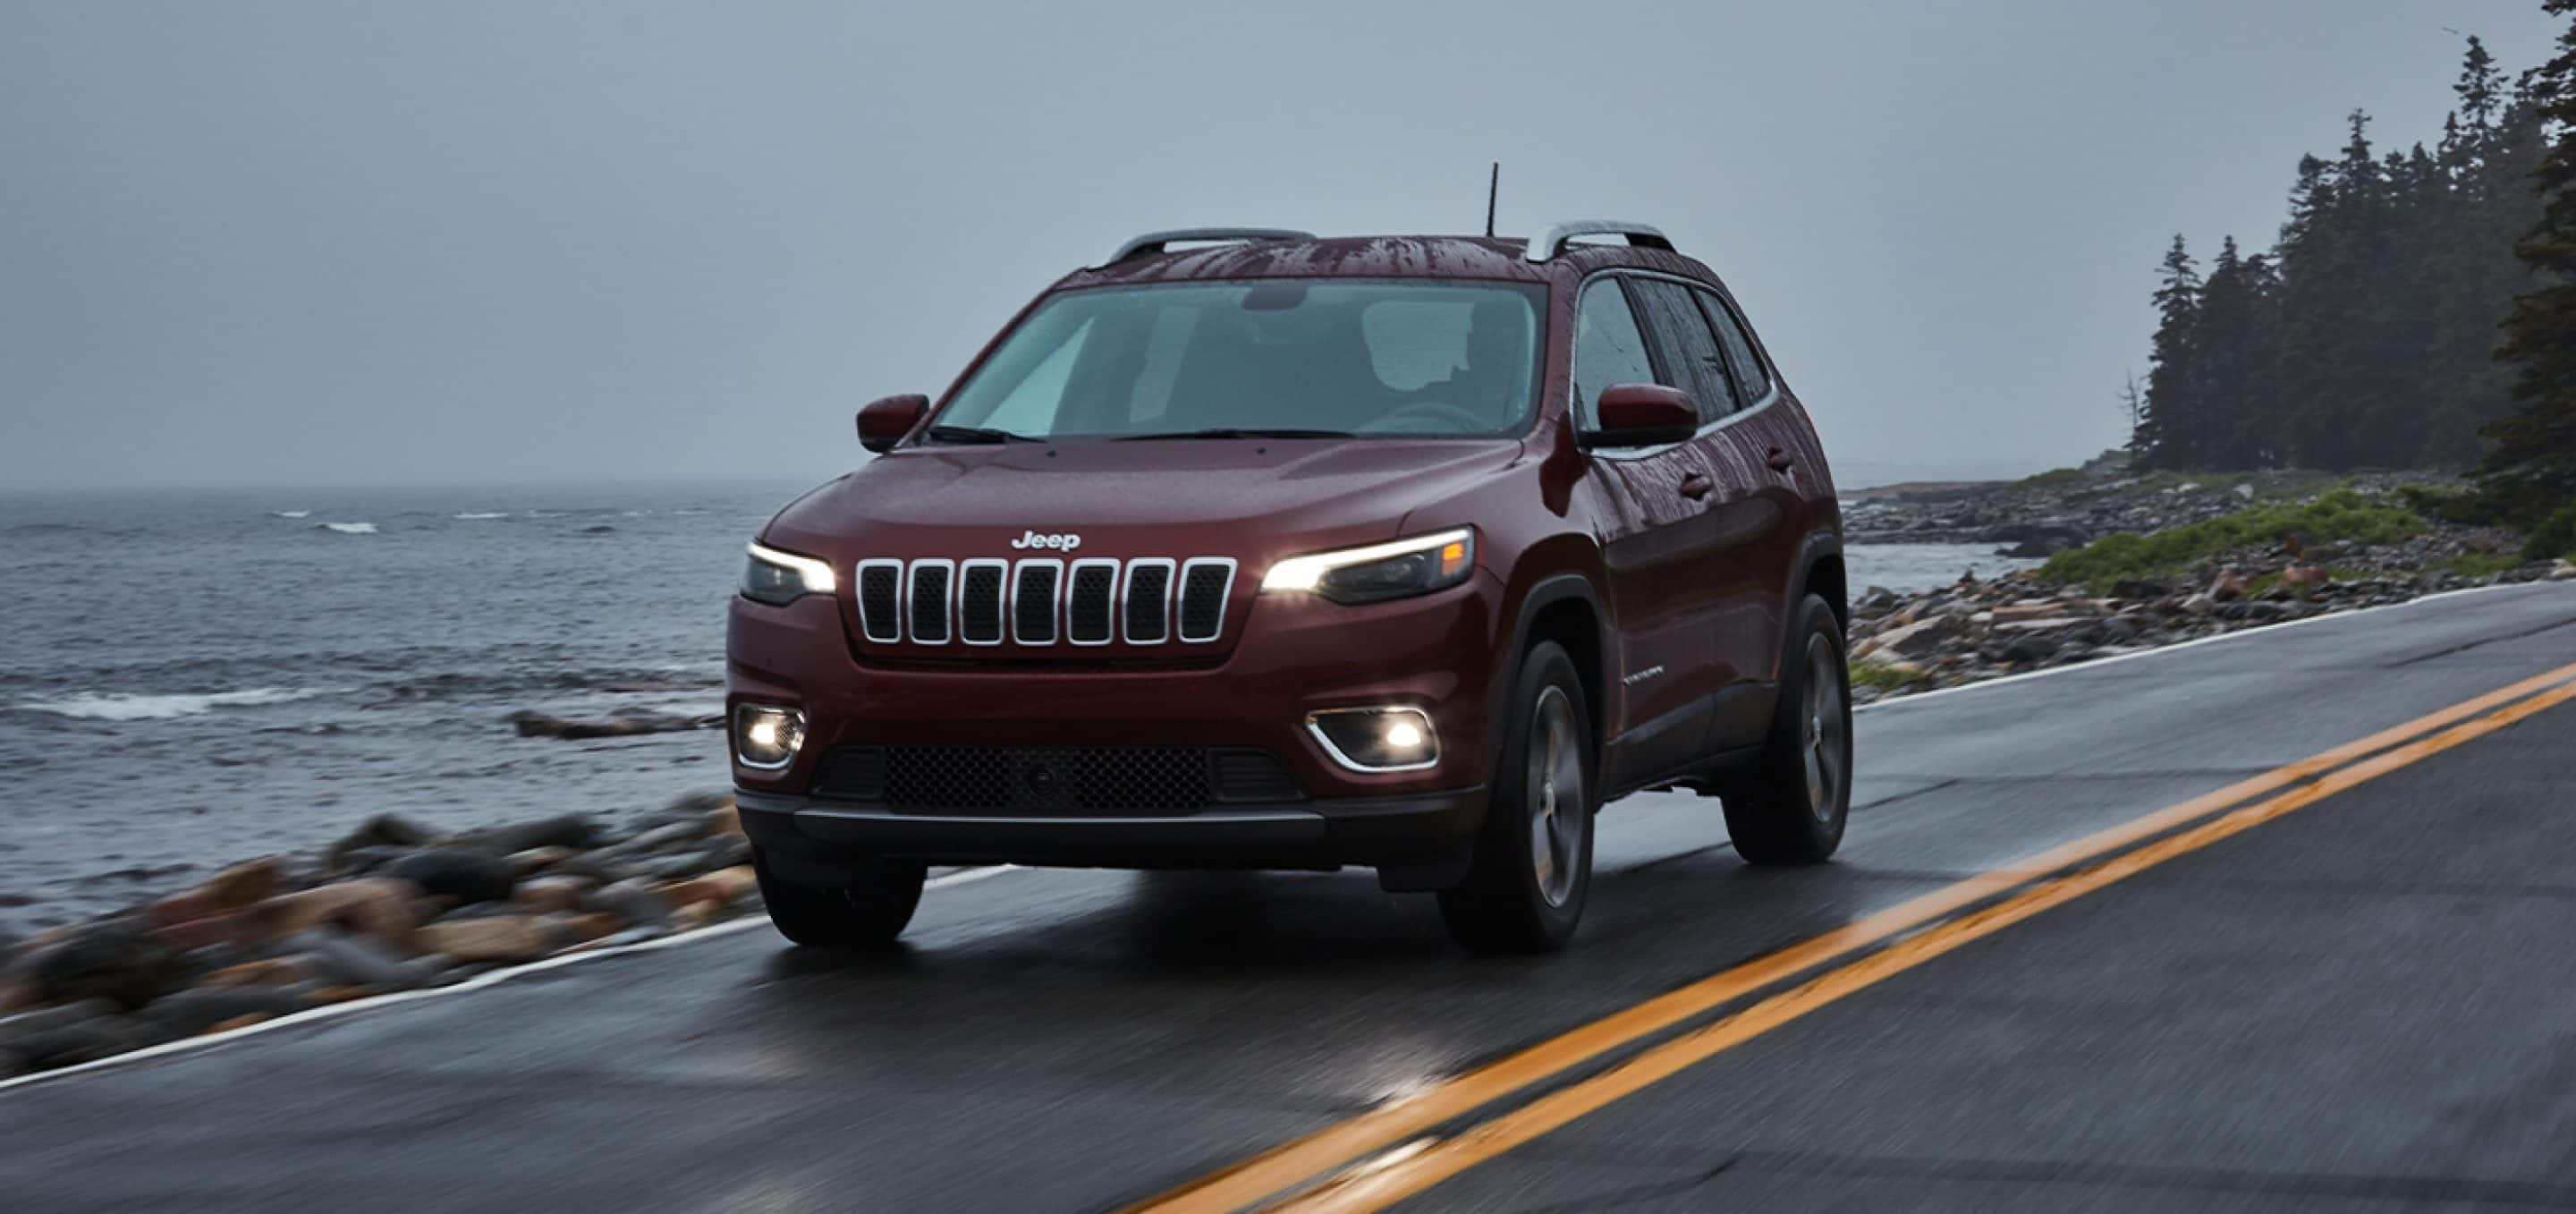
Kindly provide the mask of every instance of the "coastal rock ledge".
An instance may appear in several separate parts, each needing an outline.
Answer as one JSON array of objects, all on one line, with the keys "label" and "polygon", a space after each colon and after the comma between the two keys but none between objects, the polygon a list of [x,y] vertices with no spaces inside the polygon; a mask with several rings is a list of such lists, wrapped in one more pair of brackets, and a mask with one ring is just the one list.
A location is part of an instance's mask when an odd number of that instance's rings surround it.
[{"label": "coastal rock ledge", "polygon": [[385,992],[453,984],[503,965],[643,940],[759,910],[749,847],[730,797],[700,793],[613,830],[578,814],[447,835],[392,814],[371,818],[317,854],[268,856],[233,865],[196,886],[117,913],[0,944],[0,1078],[75,1064]]}]

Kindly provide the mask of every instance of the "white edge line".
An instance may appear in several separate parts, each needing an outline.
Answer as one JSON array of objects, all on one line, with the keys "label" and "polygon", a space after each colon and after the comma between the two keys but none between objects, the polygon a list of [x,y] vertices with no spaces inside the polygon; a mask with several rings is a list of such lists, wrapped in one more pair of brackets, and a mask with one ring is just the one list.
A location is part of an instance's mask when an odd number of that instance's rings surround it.
[{"label": "white edge line", "polygon": [[2378,612],[2407,608],[2441,599],[2497,591],[2548,585],[2544,582],[2521,582],[2479,586],[2434,593],[2399,602],[2340,612],[2331,612],[2265,625],[2244,628],[2090,660],[1881,699],[1852,709],[1855,714],[1913,704],[1947,695],[1979,690],[2051,676],[2094,670],[2129,660],[2159,656],[2204,645],[2276,633],[2297,626],[2357,618]]},{"label": "white edge line", "polygon": [[[476,991],[520,977],[597,959],[665,949],[767,925],[766,915],[750,915],[673,935],[625,945],[566,954],[492,971],[449,986],[388,993],[310,1009],[224,1032],[191,1037],[71,1066],[0,1080],[0,1092],[208,1048],[264,1033],[389,1006]],[[2446,598],[2540,585],[2547,583],[2503,583],[2431,594],[2401,602],[2344,612],[2336,612],[2232,631],[2075,664],[2022,673],[1878,701],[1853,709],[1857,713],[1920,702],[1940,696],[2099,668],[2127,660],[2157,656],[2212,643],[2274,633],[2288,628],[2404,608]],[[966,869],[926,882],[925,889],[963,885],[1017,871],[1020,866],[1002,865]]]},{"label": "white edge line", "polygon": [[[0,1080],[0,1091],[104,1070],[211,1047],[273,1031],[322,1021],[373,1009],[476,991],[517,978],[597,959],[667,949],[702,940],[768,926],[767,915],[755,913],[707,926],[630,944],[563,954],[484,973],[449,986],[397,991],[304,1010],[224,1032],[194,1036],[75,1065]],[[963,885],[1012,872],[1017,866],[1001,865],[965,869],[925,882],[925,889]]]}]

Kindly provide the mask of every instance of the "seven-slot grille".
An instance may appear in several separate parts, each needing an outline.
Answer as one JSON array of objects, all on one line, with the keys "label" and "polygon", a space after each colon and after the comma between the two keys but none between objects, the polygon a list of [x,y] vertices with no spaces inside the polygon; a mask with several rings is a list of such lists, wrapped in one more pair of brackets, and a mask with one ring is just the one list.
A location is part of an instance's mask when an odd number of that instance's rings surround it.
[{"label": "seven-slot grille", "polygon": [[1210,643],[1221,637],[1237,567],[1232,557],[1112,559],[972,559],[862,560],[856,565],[856,597],[862,634],[870,644],[998,645],[1007,640],[1022,646],[1131,644]]}]

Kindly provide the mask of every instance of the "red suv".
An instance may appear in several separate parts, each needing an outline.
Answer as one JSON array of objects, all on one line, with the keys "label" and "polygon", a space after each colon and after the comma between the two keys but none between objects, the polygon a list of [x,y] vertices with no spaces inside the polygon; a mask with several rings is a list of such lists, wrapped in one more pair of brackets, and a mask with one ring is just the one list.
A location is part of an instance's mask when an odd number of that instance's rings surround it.
[{"label": "red suv", "polygon": [[730,735],[739,804],[772,920],[799,944],[852,947],[891,939],[911,917],[929,864],[991,863],[1128,867],[1374,868],[1387,890],[1435,891],[1455,937],[1480,951],[1550,950],[1570,938],[1586,898],[1596,809],[1633,790],[1678,787],[1720,797],[1736,850],[1754,864],[1811,864],[1833,853],[1845,828],[1851,767],[1839,510],[1822,449],[1808,418],[1716,276],[1644,224],[1562,223],[1531,241],[1462,237],[1319,238],[1285,230],[1217,229],[1148,234],[1054,284],[983,350],[942,400],[889,396],[858,413],[860,441],[879,457],[783,508],[755,542],[728,633]]}]

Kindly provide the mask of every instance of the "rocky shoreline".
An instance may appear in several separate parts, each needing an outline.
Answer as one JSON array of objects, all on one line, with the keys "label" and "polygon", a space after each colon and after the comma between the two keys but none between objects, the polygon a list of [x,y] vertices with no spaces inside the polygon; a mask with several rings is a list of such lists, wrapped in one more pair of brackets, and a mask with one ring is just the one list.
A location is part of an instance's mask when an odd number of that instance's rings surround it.
[{"label": "rocky shoreline", "polygon": [[2107,657],[2293,620],[2404,602],[2429,594],[2499,583],[2576,579],[2576,563],[2567,558],[2523,559],[2523,537],[2496,528],[2456,525],[2412,508],[2416,495],[2449,493],[2459,481],[2423,473],[2383,473],[2344,477],[2295,472],[2132,477],[2108,461],[2010,483],[1893,486],[1847,496],[1845,522],[1853,542],[1993,543],[2003,555],[2050,558],[2037,568],[1909,595],[1869,586],[1855,594],[1848,637],[1857,703]]},{"label": "rocky shoreline", "polygon": [[379,994],[452,985],[505,966],[643,941],[760,911],[749,847],[730,796],[698,794],[614,828],[576,814],[443,836],[398,816],[378,815],[318,854],[270,856],[237,864],[196,886],[123,912],[43,932],[23,942],[0,938],[0,1078],[82,1063]]}]

